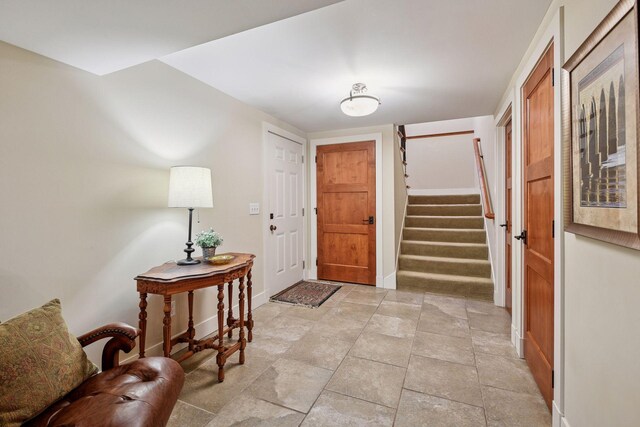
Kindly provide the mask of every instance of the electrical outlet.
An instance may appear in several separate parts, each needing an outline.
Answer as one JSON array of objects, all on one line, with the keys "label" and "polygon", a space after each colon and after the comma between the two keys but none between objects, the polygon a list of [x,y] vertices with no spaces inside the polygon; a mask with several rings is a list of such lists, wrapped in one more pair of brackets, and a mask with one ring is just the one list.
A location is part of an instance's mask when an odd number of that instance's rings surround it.
[{"label": "electrical outlet", "polygon": [[249,206],[249,214],[252,215],[258,215],[260,212],[259,203],[250,203]]},{"label": "electrical outlet", "polygon": [[176,301],[172,301],[171,304],[171,309],[170,316],[172,317],[176,315]]}]

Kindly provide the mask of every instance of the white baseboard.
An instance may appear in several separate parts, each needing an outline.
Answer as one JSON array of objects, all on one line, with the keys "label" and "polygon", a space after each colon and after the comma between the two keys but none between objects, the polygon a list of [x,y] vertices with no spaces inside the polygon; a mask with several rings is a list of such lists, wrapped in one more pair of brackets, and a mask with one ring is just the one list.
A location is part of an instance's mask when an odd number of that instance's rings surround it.
[{"label": "white baseboard", "polygon": [[557,405],[555,399],[552,403],[552,427],[562,427],[564,426],[569,427],[569,425],[566,421]]},{"label": "white baseboard", "polygon": [[479,194],[479,188],[458,188],[436,189],[409,189],[408,192],[409,195],[446,195],[469,194]]},{"label": "white baseboard", "polygon": [[513,345],[515,346],[518,357],[523,358],[524,358],[524,340],[519,334],[515,326],[516,325],[511,325],[511,340]]},{"label": "white baseboard", "polygon": [[561,426],[564,427],[570,427],[570,425],[566,417],[563,416],[561,420]]},{"label": "white baseboard", "polygon": [[396,271],[393,271],[393,272],[384,278],[383,288],[387,289],[395,289],[397,288],[396,279]]},{"label": "white baseboard", "polygon": [[[194,325],[196,337],[203,337],[208,335],[217,331],[217,315],[214,315]],[[145,356],[152,357],[159,356],[163,356],[163,343],[162,341],[150,346],[145,346]],[[252,310],[266,303],[268,299],[264,291],[259,294],[252,297]],[[131,352],[136,354],[129,355],[126,359],[121,361],[121,363],[127,363],[139,358],[139,346],[136,346]],[[187,346],[186,342],[175,345],[172,349],[172,354],[176,353]],[[233,307],[234,313],[238,313],[239,307],[240,306],[236,305]],[[183,333],[185,331],[181,331],[171,336],[173,338]],[[229,309],[225,309],[225,320],[228,310]]]}]

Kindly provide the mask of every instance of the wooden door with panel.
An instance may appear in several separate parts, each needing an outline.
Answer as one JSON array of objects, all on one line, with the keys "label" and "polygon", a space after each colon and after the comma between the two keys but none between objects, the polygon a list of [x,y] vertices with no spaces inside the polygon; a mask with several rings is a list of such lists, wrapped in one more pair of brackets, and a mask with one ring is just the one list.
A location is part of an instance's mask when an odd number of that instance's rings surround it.
[{"label": "wooden door with panel", "polygon": [[317,195],[318,279],[375,285],[376,275],[376,234],[375,217],[376,205],[375,166],[375,141],[365,141],[352,143],[317,146]]},{"label": "wooden door with panel", "polygon": [[534,70],[523,86],[523,155],[524,231],[519,237],[524,246],[524,321],[525,333],[524,350],[525,358],[548,406],[551,407],[553,396],[554,316],[554,218],[554,108],[553,45],[551,45],[539,61]]},{"label": "wooden door with panel", "polygon": [[512,121],[510,118],[505,127],[505,224],[504,222],[505,230],[505,306],[510,315],[512,312],[512,236],[512,146]]}]

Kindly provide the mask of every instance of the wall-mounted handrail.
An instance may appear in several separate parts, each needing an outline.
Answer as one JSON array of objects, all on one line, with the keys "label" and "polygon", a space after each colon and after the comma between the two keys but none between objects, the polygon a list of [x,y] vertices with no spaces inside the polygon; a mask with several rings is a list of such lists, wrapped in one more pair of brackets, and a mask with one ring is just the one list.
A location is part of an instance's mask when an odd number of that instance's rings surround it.
[{"label": "wall-mounted handrail", "polygon": [[489,219],[495,219],[495,213],[494,213],[488,188],[488,182],[486,176],[486,172],[483,157],[480,146],[480,138],[474,138],[473,141],[475,157],[476,167],[477,169],[481,193],[481,197],[484,211],[484,216]]}]

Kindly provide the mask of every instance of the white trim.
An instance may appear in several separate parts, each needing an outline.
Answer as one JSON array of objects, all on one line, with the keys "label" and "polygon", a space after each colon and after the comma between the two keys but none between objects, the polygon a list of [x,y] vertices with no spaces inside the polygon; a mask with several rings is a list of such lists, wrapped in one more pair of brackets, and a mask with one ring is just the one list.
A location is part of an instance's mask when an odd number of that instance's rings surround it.
[{"label": "white trim", "polygon": [[[376,149],[376,258],[376,287],[384,288],[383,267],[383,232],[382,228],[383,220],[382,175],[383,177],[382,146],[382,133],[368,134],[328,138],[314,139],[310,140],[310,158],[315,158],[318,145],[339,144],[374,140]],[[315,163],[309,161],[310,180],[310,213],[309,217],[310,229],[310,257],[314,262],[309,262],[309,279],[317,279],[317,266],[314,264],[317,257],[317,217],[314,210],[317,198],[316,170]]]},{"label": "white trim", "polygon": [[557,408],[560,415],[564,415],[564,365],[565,361],[564,336],[564,240],[563,202],[564,200],[563,171],[562,108],[562,91],[561,70],[565,61],[564,54],[564,7],[560,7],[556,17],[554,38],[559,41],[554,47],[554,65],[556,82],[554,96],[554,140],[554,218],[556,227],[554,245],[554,391],[553,403]]},{"label": "white trim", "polygon": [[[203,337],[217,332],[217,312],[216,314],[200,322],[195,325],[195,337]],[[145,357],[160,357],[164,355],[163,348],[163,341],[162,341],[145,348]],[[267,302],[266,294],[264,291],[252,297],[252,311]],[[135,353],[120,362],[122,364],[128,363],[139,358],[138,348],[136,348],[132,351]],[[187,343],[182,343],[175,345],[172,349],[172,354],[174,354],[187,346]],[[233,308],[236,314],[239,312],[239,305],[235,304]],[[182,331],[172,335],[172,339],[185,332]],[[228,308],[224,312],[224,318],[226,319]]]},{"label": "white trim", "polygon": [[[520,185],[513,185],[514,206],[519,207],[514,212],[513,230],[521,230],[524,210],[522,165],[524,164],[524,154],[522,148],[522,124],[520,119],[522,114],[522,94],[521,89],[550,43],[554,42],[554,69],[555,76],[554,97],[554,218],[556,226],[554,245],[554,361],[555,383],[553,400],[557,406],[559,413],[563,413],[564,405],[564,285],[563,281],[564,263],[563,257],[564,237],[562,206],[563,197],[562,178],[562,131],[561,100],[562,92],[561,71],[564,60],[564,9],[561,5],[548,25],[517,80],[515,87],[516,97],[513,107],[514,151],[513,156],[519,163],[519,167],[515,168],[512,179]],[[524,306],[523,286],[524,280],[523,261],[524,249],[522,246],[514,251],[514,258],[518,261],[513,265],[517,271],[514,276],[518,281],[511,284],[513,291],[518,291],[513,307],[518,308],[517,312],[513,310],[513,322],[517,329],[517,337],[524,337],[524,320],[523,316]],[[523,342],[516,342],[516,347]],[[553,427],[560,427],[557,423]]]},{"label": "white trim", "polygon": [[[266,255],[269,251],[268,243],[269,241],[269,181],[268,176],[269,170],[269,160],[267,154],[267,150],[269,142],[268,135],[271,133],[282,137],[291,141],[302,145],[302,152],[305,157],[302,168],[303,173],[302,192],[302,206],[306,208],[307,192],[306,179],[306,169],[305,165],[310,163],[306,157],[308,140],[267,122],[262,123],[263,142],[262,146],[263,174],[262,220],[263,238],[263,252],[265,255],[265,260],[263,266],[264,290],[267,295],[272,286],[268,282],[270,278],[268,271],[268,264]],[[302,243],[303,259],[307,264],[307,231],[306,222],[303,218],[303,245]],[[306,271],[303,267],[302,274],[302,279],[306,279]],[[305,210],[305,215],[310,215]]]},{"label": "white trim", "polygon": [[[513,88],[510,94],[501,107],[495,120],[496,134],[495,140],[496,166],[498,169],[496,175],[497,179],[496,196],[497,208],[495,212],[496,218],[495,217],[496,224],[504,224],[506,221],[506,200],[505,183],[506,175],[505,171],[506,167],[505,154],[505,116],[508,110],[511,109],[512,131],[513,136],[513,106],[515,102],[515,96]],[[494,303],[499,306],[506,307],[506,279],[505,275],[506,259],[505,243],[506,237],[506,229],[502,227],[495,227],[496,259],[494,289]],[[514,170],[513,165],[513,147],[514,143],[512,138],[512,171]],[[515,211],[512,205],[512,218]],[[513,306],[513,297],[510,305]],[[513,268],[511,271],[513,276]]]},{"label": "white trim", "polygon": [[565,419],[559,409],[556,401],[553,401],[551,410],[552,412],[552,425],[557,426],[561,426],[565,425],[568,426],[568,422],[564,421]]},{"label": "white trim", "polygon": [[384,278],[383,288],[388,289],[397,289],[396,276],[397,271],[395,269],[393,272]]},{"label": "white trim", "polygon": [[479,187],[472,187],[470,188],[458,188],[436,189],[408,189],[408,195],[460,195],[475,194],[479,194]]},{"label": "white trim", "polygon": [[511,327],[511,340],[516,350],[516,352],[519,358],[524,358],[524,340],[518,331],[516,326],[512,324]]}]

